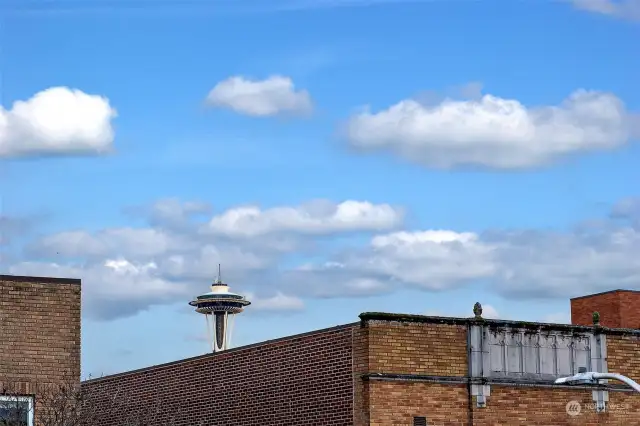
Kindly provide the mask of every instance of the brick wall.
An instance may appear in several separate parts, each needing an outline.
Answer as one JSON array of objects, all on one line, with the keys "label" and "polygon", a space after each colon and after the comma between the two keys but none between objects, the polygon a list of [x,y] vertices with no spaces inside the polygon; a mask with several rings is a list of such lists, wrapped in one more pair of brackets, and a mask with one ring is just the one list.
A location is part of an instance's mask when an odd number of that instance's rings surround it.
[{"label": "brick wall", "polygon": [[371,381],[369,385],[371,402],[370,421],[370,426],[413,426],[413,416],[423,416],[427,418],[429,426],[434,425],[445,425],[449,426],[468,425],[468,393],[465,385],[448,385],[420,382]]},{"label": "brick wall", "polygon": [[609,371],[621,374],[640,382],[640,335],[635,334],[633,335],[627,335],[607,336],[607,361]]},{"label": "brick wall", "polygon": [[631,328],[636,329],[640,328],[640,292],[636,291],[618,290],[608,292],[595,294],[571,299],[571,318],[572,324],[581,325],[592,325],[592,317],[594,311],[600,313],[600,322],[602,326],[614,328]]},{"label": "brick wall", "polygon": [[23,394],[35,394],[36,400],[39,387],[63,382],[80,381],[80,317],[81,292],[80,280],[56,278],[27,277],[0,275],[0,387],[8,391]]},{"label": "brick wall", "polygon": [[[122,413],[109,412],[107,398],[116,394],[127,399],[128,407],[147,407],[159,402],[170,413],[177,413],[177,422],[169,423],[168,418],[160,416],[148,425],[253,425],[412,426],[414,416],[425,416],[430,426],[443,425],[509,426],[516,425],[640,425],[636,415],[640,408],[640,395],[613,387],[609,390],[608,412],[596,413],[593,407],[592,389],[552,385],[549,381],[529,379],[490,380],[486,407],[478,408],[468,380],[468,319],[445,319],[377,313],[362,315],[360,323],[310,333],[90,381],[83,384],[105,416],[95,426],[121,425]],[[608,369],[640,381],[640,331],[601,329],[607,335]],[[579,401],[582,411],[574,418],[566,413],[569,401]]]},{"label": "brick wall", "polygon": [[369,383],[362,378],[369,372],[369,327],[364,327],[362,323],[358,327],[354,327],[353,332],[353,382],[354,388],[353,397],[354,413],[353,422],[354,426],[369,426]]},{"label": "brick wall", "polygon": [[640,292],[636,291],[621,291],[619,293],[621,322],[620,327],[627,328],[640,329]]},{"label": "brick wall", "polygon": [[[367,424],[374,426],[412,426],[414,416],[425,416],[430,426],[461,425],[489,426],[536,425],[640,425],[636,415],[640,408],[640,394],[612,389],[609,393],[609,412],[596,414],[591,389],[555,386],[548,382],[514,381],[503,383],[491,383],[486,408],[477,408],[475,397],[471,396],[468,382],[467,331],[464,319],[452,319],[447,323],[434,319],[426,320],[407,315],[379,314],[364,314],[363,328],[366,332],[369,348],[366,355],[369,374],[365,374],[362,388],[365,393],[360,408],[366,412],[367,423],[356,423],[356,426]],[[640,381],[640,334],[628,333],[619,330],[607,336],[609,369]],[[573,417],[567,414],[566,405],[571,401],[578,401],[582,408],[581,413]]]},{"label": "brick wall", "polygon": [[[631,426],[640,424],[637,418],[637,414],[640,409],[640,399],[632,393],[624,392],[610,392],[609,411],[604,413],[597,413],[593,407],[592,394],[590,390],[576,390],[560,388],[500,386],[492,385],[491,394],[486,408],[473,408],[473,424],[480,426],[534,426],[559,426],[572,425],[579,426],[606,425]],[[578,401],[581,406],[581,412],[575,416],[567,415],[566,406],[569,401]],[[451,423],[432,422],[433,425],[443,425]]]},{"label": "brick wall", "polygon": [[369,350],[368,369],[370,373],[417,374],[439,376],[466,376],[468,371],[467,350],[467,333],[466,326],[460,325],[424,323],[392,322],[380,322],[372,321],[367,324],[369,332]]},{"label": "brick wall", "polygon": [[408,376],[433,377],[437,376],[457,378],[463,381],[468,372],[467,339],[467,329],[465,325],[455,324],[393,321],[365,320],[362,329],[366,330],[368,338],[367,365],[368,374],[364,381],[366,405],[361,408],[367,411],[367,423],[356,423],[356,426],[368,425],[375,426],[399,425],[412,426],[414,416],[426,416],[430,424],[455,425],[468,425],[469,399],[466,384],[456,383],[445,384],[420,381],[415,377],[400,378],[387,380],[376,378],[377,374],[400,376]]},{"label": "brick wall", "polygon": [[337,426],[353,424],[354,409],[353,350],[356,325],[343,326],[199,357],[131,372],[83,382],[83,388],[95,398],[94,403],[105,413],[95,426],[121,425],[121,416],[111,411],[107,398],[117,394],[127,399],[127,405],[134,410],[160,402],[167,413],[154,418],[151,424],[166,426],[170,413],[178,413],[174,425],[193,426],[204,424],[211,426],[239,426],[326,425]]}]

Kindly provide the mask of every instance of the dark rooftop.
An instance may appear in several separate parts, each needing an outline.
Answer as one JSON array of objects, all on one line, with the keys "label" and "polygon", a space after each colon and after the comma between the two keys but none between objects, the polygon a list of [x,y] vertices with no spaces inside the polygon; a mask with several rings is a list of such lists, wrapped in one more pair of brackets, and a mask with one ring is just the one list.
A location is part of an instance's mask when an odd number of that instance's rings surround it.
[{"label": "dark rooftop", "polygon": [[81,285],[81,279],[73,278],[44,277],[25,276],[11,275],[0,275],[0,281],[11,282],[35,283],[52,284],[74,284]]}]

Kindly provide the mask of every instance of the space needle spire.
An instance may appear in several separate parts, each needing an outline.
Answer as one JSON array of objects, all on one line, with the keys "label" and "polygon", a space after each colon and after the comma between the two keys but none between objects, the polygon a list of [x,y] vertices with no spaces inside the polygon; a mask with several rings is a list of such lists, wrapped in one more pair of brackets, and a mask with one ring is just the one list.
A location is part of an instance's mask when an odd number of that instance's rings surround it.
[{"label": "space needle spire", "polygon": [[233,320],[235,315],[243,311],[246,306],[250,305],[250,302],[244,297],[229,291],[229,286],[221,280],[221,266],[218,264],[218,276],[215,282],[211,286],[211,291],[195,298],[189,304],[195,307],[196,312],[204,315],[207,323],[208,338],[211,344],[211,348],[213,352],[217,352],[229,349],[232,332]]}]

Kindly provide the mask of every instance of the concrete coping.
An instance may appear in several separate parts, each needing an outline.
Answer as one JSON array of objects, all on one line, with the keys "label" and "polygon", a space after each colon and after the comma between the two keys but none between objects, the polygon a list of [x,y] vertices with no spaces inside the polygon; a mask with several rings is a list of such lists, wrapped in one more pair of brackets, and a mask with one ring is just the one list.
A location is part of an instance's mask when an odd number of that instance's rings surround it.
[{"label": "concrete coping", "polygon": [[4,281],[5,282],[29,283],[44,284],[68,284],[81,285],[81,279],[75,278],[42,277],[28,276],[6,275],[0,275],[0,282]]},{"label": "concrete coping", "polygon": [[636,335],[640,336],[640,330],[636,329],[618,328],[611,328],[600,326],[589,326],[521,321],[479,318],[471,317],[467,318],[453,317],[427,316],[423,315],[374,312],[365,312],[359,315],[362,326],[366,326],[367,322],[374,321],[408,323],[444,324],[453,325],[485,325],[491,328],[512,328],[527,329],[533,331],[563,331],[573,333],[598,333],[608,335]]}]

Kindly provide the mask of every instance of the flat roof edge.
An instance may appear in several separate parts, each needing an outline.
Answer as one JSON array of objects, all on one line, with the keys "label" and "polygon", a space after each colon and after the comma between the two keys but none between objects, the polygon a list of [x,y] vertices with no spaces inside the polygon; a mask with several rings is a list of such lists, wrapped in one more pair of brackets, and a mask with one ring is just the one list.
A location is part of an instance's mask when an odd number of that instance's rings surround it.
[{"label": "flat roof edge", "polygon": [[365,312],[359,315],[362,322],[373,321],[380,321],[412,323],[444,324],[453,325],[479,325],[484,324],[496,327],[503,327],[520,328],[540,330],[552,330],[574,332],[592,332],[597,328],[602,334],[621,335],[640,335],[640,329],[616,328],[611,328],[600,326],[590,326],[524,321],[492,319],[477,319],[474,317],[465,318],[457,317],[448,317],[430,316],[411,314],[404,314],[373,312]]},{"label": "flat roof edge", "polygon": [[50,284],[68,284],[81,285],[81,279],[77,278],[46,277],[28,276],[12,275],[8,275],[0,274],[0,281],[11,282],[35,283]]},{"label": "flat roof edge", "polygon": [[615,290],[611,290],[592,294],[575,297],[570,299],[571,301],[576,300],[589,298],[608,294],[617,293],[640,293],[640,291],[636,290],[635,290],[613,289]]}]

